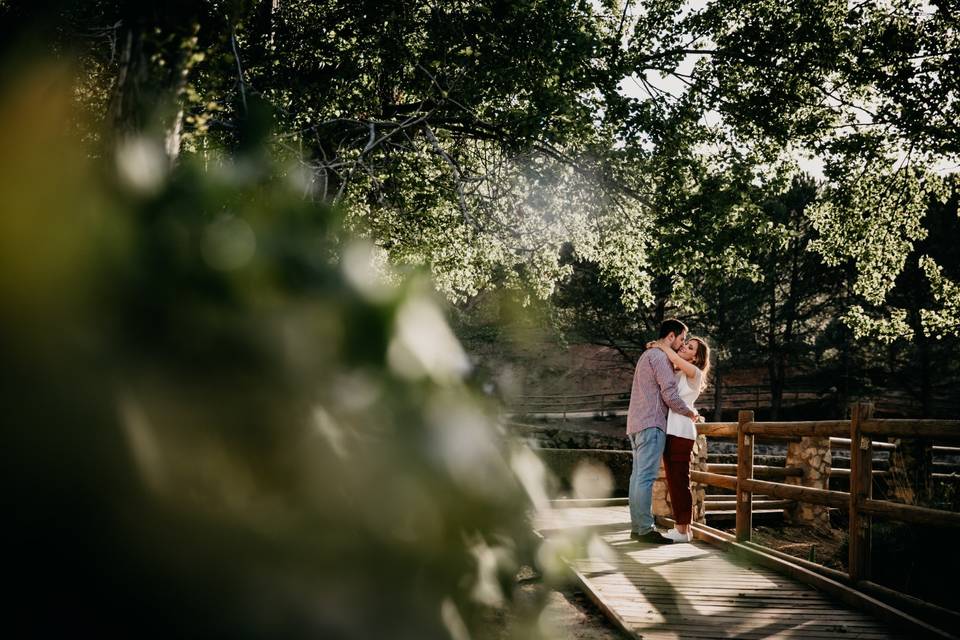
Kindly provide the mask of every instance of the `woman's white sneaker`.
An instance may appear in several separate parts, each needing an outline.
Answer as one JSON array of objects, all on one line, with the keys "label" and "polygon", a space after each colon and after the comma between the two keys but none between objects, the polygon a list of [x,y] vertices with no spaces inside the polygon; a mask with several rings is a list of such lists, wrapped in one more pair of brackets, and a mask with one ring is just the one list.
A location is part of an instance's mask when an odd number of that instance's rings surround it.
[{"label": "woman's white sneaker", "polygon": [[688,542],[692,541],[692,531],[685,534],[678,531],[674,527],[662,534],[662,535],[674,542]]}]

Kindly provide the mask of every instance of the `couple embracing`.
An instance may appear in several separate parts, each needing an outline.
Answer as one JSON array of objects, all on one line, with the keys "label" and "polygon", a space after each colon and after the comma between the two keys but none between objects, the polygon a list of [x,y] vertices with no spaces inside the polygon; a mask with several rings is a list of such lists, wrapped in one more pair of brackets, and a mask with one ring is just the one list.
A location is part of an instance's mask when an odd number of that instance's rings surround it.
[{"label": "couple embracing", "polygon": [[[648,343],[648,348],[640,358],[634,374],[627,420],[627,433],[633,452],[633,465],[629,488],[629,504],[631,520],[631,539],[654,544],[691,541],[692,537],[690,527],[692,507],[689,474],[690,455],[697,434],[695,423],[701,419],[693,405],[706,383],[709,366],[709,345],[700,337],[687,337],[688,327],[676,319],[668,319],[661,324],[658,341]],[[652,509],[652,489],[659,470],[662,457],[676,525],[664,534],[656,529]]]}]

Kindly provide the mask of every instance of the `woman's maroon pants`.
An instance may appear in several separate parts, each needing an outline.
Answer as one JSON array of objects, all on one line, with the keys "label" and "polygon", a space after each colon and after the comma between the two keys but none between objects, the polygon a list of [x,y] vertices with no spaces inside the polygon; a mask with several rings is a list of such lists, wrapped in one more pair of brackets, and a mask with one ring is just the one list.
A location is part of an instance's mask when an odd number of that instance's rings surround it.
[{"label": "woman's maroon pants", "polygon": [[694,440],[671,435],[667,435],[664,453],[664,461],[665,473],[673,511],[676,524],[683,525],[691,524],[692,496],[690,489],[689,469],[690,465],[690,455],[694,444]]}]

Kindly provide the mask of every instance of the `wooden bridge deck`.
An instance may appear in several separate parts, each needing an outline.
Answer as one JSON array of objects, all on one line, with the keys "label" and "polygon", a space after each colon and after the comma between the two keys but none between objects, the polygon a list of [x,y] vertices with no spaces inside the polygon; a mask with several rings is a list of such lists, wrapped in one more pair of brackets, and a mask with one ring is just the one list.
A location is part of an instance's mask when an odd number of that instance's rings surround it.
[{"label": "wooden bridge deck", "polygon": [[847,607],[806,585],[768,569],[743,563],[721,549],[700,541],[669,545],[645,545],[630,540],[629,514],[625,506],[557,509],[535,517],[535,527],[545,538],[585,527],[606,545],[589,544],[590,555],[572,560],[571,565],[584,590],[618,626],[638,638],[903,638],[884,623],[863,612]]}]

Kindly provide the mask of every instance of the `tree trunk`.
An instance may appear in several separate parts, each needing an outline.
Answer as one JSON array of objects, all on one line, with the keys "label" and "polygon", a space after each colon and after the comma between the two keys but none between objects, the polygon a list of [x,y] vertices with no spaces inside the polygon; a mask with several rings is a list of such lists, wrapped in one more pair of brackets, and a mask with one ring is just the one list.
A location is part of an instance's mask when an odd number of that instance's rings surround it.
[{"label": "tree trunk", "polygon": [[921,418],[929,418],[932,414],[932,389],[930,341],[924,333],[921,312],[925,304],[924,295],[926,287],[923,286],[924,277],[918,266],[912,266],[909,271],[916,277],[912,287],[912,308],[909,315],[913,331],[913,341],[916,346],[918,371],[917,376],[919,383],[919,397],[921,408]]},{"label": "tree trunk", "polygon": [[775,371],[775,375],[771,377],[769,385],[770,389],[770,419],[774,421],[778,420],[781,414],[784,383],[782,369],[782,365],[778,364],[773,367]]},{"label": "tree trunk", "polygon": [[666,306],[672,292],[672,282],[668,276],[662,274],[655,277],[652,283],[652,289],[656,300],[654,310],[654,324],[658,331],[665,318]]},{"label": "tree trunk", "polygon": [[931,366],[931,357],[929,341],[921,330],[915,337],[918,351],[918,357],[920,388],[921,418],[928,418],[932,416],[932,389]]},{"label": "tree trunk", "polygon": [[786,384],[786,371],[791,359],[791,352],[795,349],[794,336],[797,316],[800,257],[799,253],[802,249],[799,243],[794,243],[791,252],[791,270],[786,299],[782,308],[782,320],[784,324],[784,330],[779,352],[776,355],[776,375],[771,377],[771,409],[772,419],[779,419],[782,409],[783,395]]},{"label": "tree trunk", "polygon": [[119,37],[120,55],[116,81],[111,98],[109,116],[113,137],[121,140],[130,136],[149,135],[162,139],[164,148],[171,162],[176,161],[181,145],[183,110],[183,97],[197,42],[198,24],[192,15],[156,17],[135,8],[127,11],[123,18]]},{"label": "tree trunk", "polygon": [[720,345],[726,336],[727,326],[726,314],[727,302],[727,289],[725,285],[721,284],[718,291],[718,303],[716,309],[716,322],[718,343],[714,345],[715,361],[713,371],[714,399],[714,408],[713,421],[723,421],[723,382],[722,377],[723,371]]},{"label": "tree trunk", "polygon": [[[850,355],[851,345],[851,330],[845,325],[841,323],[840,327],[843,338],[841,353],[841,374],[840,387],[838,391],[838,414],[842,416],[847,409],[851,400],[851,359]],[[852,271],[848,266],[846,276],[844,301],[843,302],[844,308],[849,308],[852,297],[852,282],[853,276]]]}]

